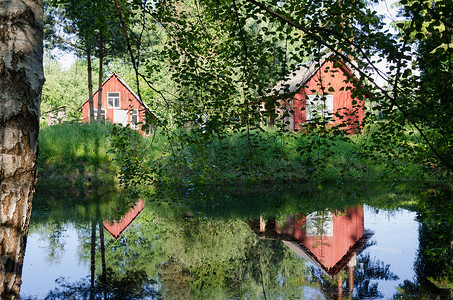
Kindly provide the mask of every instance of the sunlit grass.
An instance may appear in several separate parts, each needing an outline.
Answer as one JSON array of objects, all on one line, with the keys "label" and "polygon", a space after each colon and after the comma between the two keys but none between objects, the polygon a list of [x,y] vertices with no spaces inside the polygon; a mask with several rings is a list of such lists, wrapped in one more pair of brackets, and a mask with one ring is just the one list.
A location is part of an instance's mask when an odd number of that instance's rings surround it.
[{"label": "sunlit grass", "polygon": [[46,165],[65,164],[83,161],[94,165],[103,163],[110,160],[108,153],[110,146],[108,135],[110,128],[109,124],[60,124],[62,125],[50,126],[40,131],[39,142],[39,162]]},{"label": "sunlit grass", "polygon": [[[396,158],[389,164],[385,159],[378,156],[372,156],[364,149],[367,145],[367,137],[363,135],[351,136],[317,135],[309,135],[301,133],[290,133],[282,134],[271,128],[263,131],[252,131],[250,135],[243,133],[231,133],[221,138],[212,138],[202,143],[190,143],[190,132],[186,132],[186,139],[181,141],[177,139],[173,141],[173,155],[161,156],[165,171],[163,180],[185,184],[244,184],[266,182],[342,182],[366,181],[425,180],[427,175],[423,173],[423,167],[400,157]],[[164,160],[171,157],[172,162]]]},{"label": "sunlit grass", "polygon": [[[271,128],[263,131],[253,131],[249,134],[231,132],[221,138],[215,137],[204,138],[184,129],[174,132],[159,130],[143,137],[131,131],[126,130],[114,139],[121,149],[112,152],[112,124],[63,124],[44,128],[40,134],[40,153],[38,167],[42,177],[68,177],[84,180],[109,174],[111,178],[117,177],[120,172],[135,172],[130,168],[136,166],[140,172],[149,172],[161,184],[167,185],[178,184],[187,186],[205,184],[225,185],[296,182],[311,182],[328,183],[367,181],[424,180],[428,178],[421,166],[407,161],[403,158],[396,158],[389,163],[377,156],[371,156],[364,150],[368,143],[366,135],[348,136],[336,136],[295,133],[282,134]],[[140,155],[135,160],[141,166],[127,164],[127,160],[133,161],[132,155]],[[138,136],[132,140],[132,133]],[[126,139],[118,144],[118,139]],[[128,146],[134,154],[128,152]],[[387,146],[393,150],[391,145]]]},{"label": "sunlit grass", "polygon": [[111,125],[107,124],[62,124],[54,126],[46,127],[40,131],[39,142],[38,171],[39,184],[50,182],[54,182],[64,184],[77,182],[90,185],[92,181],[98,181],[105,180],[108,182],[112,182],[117,167],[108,151],[111,149],[109,138],[109,133],[111,129]]}]

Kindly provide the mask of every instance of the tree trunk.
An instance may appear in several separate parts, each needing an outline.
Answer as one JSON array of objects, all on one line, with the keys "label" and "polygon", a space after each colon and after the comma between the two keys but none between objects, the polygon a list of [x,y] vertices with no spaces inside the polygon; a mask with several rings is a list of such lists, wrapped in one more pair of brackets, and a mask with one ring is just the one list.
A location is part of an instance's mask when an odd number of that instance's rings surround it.
[{"label": "tree trunk", "polygon": [[104,234],[104,230],[103,223],[99,221],[98,227],[99,225],[99,232],[100,240],[101,260],[102,272],[101,277],[102,287],[104,295],[104,299],[107,299],[106,282],[107,284],[106,273],[106,268],[105,251]]},{"label": "tree trunk", "polygon": [[341,273],[336,276],[338,276],[337,279],[337,286],[338,300],[344,299],[343,298],[343,283],[341,275]]},{"label": "tree trunk", "polygon": [[104,122],[103,121],[101,117],[102,99],[102,93],[103,73],[103,68],[104,48],[104,42],[102,32],[100,33],[99,44],[99,79],[98,86],[99,84],[98,95],[98,106],[97,119],[98,123]]},{"label": "tree trunk", "polygon": [[38,138],[40,101],[44,77],[42,65],[43,53],[43,0],[8,0],[0,2],[0,176],[0,299],[19,299],[21,276],[33,196],[36,179],[36,165]]},{"label": "tree trunk", "polygon": [[90,123],[95,121],[94,112],[93,93],[92,74],[91,54],[91,48],[88,44],[88,39],[87,42],[86,50],[87,60],[87,66],[88,80],[88,84],[89,98],[88,98],[90,114]]},{"label": "tree trunk", "polygon": [[95,297],[95,260],[96,240],[96,224],[93,220],[91,226],[91,251],[90,276],[90,299],[94,299]]}]

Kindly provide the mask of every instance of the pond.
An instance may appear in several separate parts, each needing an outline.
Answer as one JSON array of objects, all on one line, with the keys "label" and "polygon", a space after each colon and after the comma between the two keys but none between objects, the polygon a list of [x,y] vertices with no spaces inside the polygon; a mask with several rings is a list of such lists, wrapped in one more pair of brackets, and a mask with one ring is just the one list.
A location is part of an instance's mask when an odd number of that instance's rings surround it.
[{"label": "pond", "polygon": [[114,193],[86,193],[78,194],[38,191],[33,209],[22,274],[21,299],[341,299],[438,298],[447,300],[452,290],[438,288],[429,279],[442,263],[425,253],[432,244],[443,242],[435,237],[433,226],[425,224],[426,220],[411,202],[415,194],[392,190],[376,194],[376,190],[334,189],[307,189],[282,188],[269,190],[226,189],[196,190],[187,189],[182,192],[137,199]]}]

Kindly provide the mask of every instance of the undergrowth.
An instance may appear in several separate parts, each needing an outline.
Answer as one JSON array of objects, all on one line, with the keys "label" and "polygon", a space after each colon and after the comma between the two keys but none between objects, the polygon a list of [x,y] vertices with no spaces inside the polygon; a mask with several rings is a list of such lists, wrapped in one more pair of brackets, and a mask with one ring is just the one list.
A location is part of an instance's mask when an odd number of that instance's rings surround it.
[{"label": "undergrowth", "polygon": [[375,156],[369,156],[364,149],[365,141],[362,136],[336,136],[295,133],[282,134],[269,130],[260,132],[256,131],[249,135],[235,133],[203,143],[187,143],[187,138],[173,142],[173,155],[159,161],[163,170],[161,180],[169,184],[177,183],[186,185],[209,184],[225,185],[290,182],[310,182],[327,183],[331,182],[382,181],[402,181],[426,180],[432,177],[425,173],[423,167],[412,163],[406,160],[396,158],[390,163],[378,160]]},{"label": "undergrowth", "polygon": [[112,161],[113,156],[108,153],[111,148],[109,136],[113,126],[106,124],[61,124],[41,129],[39,137],[38,176],[38,185],[75,185],[112,184],[116,181],[116,174],[119,170],[119,166]]},{"label": "undergrowth", "polygon": [[157,131],[145,137],[132,130],[109,124],[64,124],[43,129],[40,134],[40,153],[38,163],[40,183],[51,184],[68,183],[73,184],[90,185],[94,182],[130,186],[169,188],[175,185],[189,187],[200,185],[241,185],[245,184],[314,183],[321,186],[328,183],[394,181],[426,181],[434,178],[426,169],[401,157],[395,157],[389,162],[375,154],[371,155],[365,150],[369,143],[364,135],[351,136],[341,135],[290,133],[283,134],[271,129],[247,133],[232,133],[219,137],[213,136],[203,139],[184,129],[169,132]]}]

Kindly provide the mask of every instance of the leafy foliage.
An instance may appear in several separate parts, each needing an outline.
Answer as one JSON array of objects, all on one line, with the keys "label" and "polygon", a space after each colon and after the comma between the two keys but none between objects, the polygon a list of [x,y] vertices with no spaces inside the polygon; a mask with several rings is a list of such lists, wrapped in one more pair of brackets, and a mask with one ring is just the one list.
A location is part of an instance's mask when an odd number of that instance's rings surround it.
[{"label": "leafy foliage", "polygon": [[78,61],[71,66],[69,70],[62,70],[62,66],[54,59],[47,56],[44,61],[44,69],[46,81],[43,87],[41,106],[41,114],[42,118],[46,118],[47,116],[45,112],[62,106],[66,106],[66,121],[78,121],[80,118],[80,114],[79,110],[82,104],[87,98],[87,94],[85,81],[86,75],[85,73],[86,67],[85,63]]},{"label": "leafy foliage", "polygon": [[[433,6],[427,2],[405,1],[400,2],[406,22],[398,25],[401,29],[396,36],[384,30],[384,23],[365,1],[325,1],[313,3],[309,1],[225,1],[194,0],[190,1],[131,2],[118,2],[118,14],[126,21],[122,26],[128,46],[138,91],[147,97],[146,101],[160,111],[159,125],[168,137],[174,162],[179,162],[215,172],[214,164],[208,164],[208,145],[221,144],[231,134],[238,134],[243,139],[246,154],[238,170],[244,174],[254,174],[258,152],[269,146],[260,133],[269,116],[277,118],[275,135],[283,136],[288,131],[289,119],[294,110],[293,99],[284,100],[279,93],[289,94],[287,85],[279,91],[272,90],[276,82],[285,78],[301,62],[318,61],[328,53],[333,55],[336,67],[340,63],[351,68],[354,73],[345,80],[353,85],[352,96],[377,104],[367,106],[369,111],[363,125],[367,124],[366,141],[358,144],[355,139],[348,136],[347,119],[352,119],[357,111],[347,116],[336,113],[331,117],[341,119],[339,126],[332,126],[323,118],[315,118],[300,129],[307,137],[299,139],[298,149],[308,178],[320,178],[320,171],[330,167],[328,160],[339,145],[356,144],[355,155],[388,165],[386,169],[401,173],[408,172],[407,161],[424,167],[423,172],[434,172],[443,180],[448,176],[451,166],[451,96],[451,51],[448,40],[450,36],[450,6],[442,1]],[[72,19],[81,25],[76,29],[84,36],[86,21],[72,5],[72,1],[64,1],[66,14],[74,14]],[[376,69],[376,62],[386,59],[391,70],[385,75]],[[376,85],[372,77],[376,72],[388,83],[386,88]],[[323,98],[333,90],[319,82]],[[219,158],[229,160],[221,148],[212,149]],[[189,152],[197,153],[198,157],[188,162]],[[100,13],[93,7],[93,19]],[[423,72],[418,77],[417,67]],[[159,167],[155,165],[150,168],[154,171]]]}]

